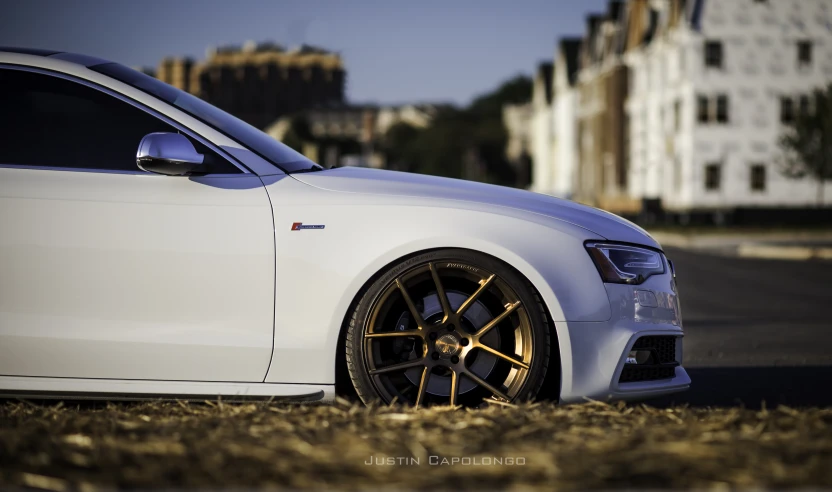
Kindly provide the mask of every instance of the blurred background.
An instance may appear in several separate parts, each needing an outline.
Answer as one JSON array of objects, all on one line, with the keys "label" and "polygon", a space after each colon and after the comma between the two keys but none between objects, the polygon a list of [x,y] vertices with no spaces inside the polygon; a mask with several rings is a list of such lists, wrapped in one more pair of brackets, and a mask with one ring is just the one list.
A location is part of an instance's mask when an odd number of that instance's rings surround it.
[{"label": "blurred background", "polygon": [[0,44],[81,52],[130,65],[216,105],[299,150],[325,167],[363,166],[462,178],[530,189],[600,207],[649,226],[759,226],[832,224],[832,103],[826,89],[832,81],[832,2],[825,0],[564,0],[516,2],[422,2],[417,5],[394,2],[96,2],[5,1],[0,26]]}]

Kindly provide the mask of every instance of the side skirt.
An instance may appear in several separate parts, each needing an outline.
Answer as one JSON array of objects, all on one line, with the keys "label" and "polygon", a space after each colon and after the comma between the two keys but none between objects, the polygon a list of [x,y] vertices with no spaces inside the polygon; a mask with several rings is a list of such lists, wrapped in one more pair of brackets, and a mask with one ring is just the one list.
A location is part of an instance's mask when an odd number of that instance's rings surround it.
[{"label": "side skirt", "polygon": [[287,402],[322,402],[331,401],[335,396],[334,385],[214,382],[94,379],[5,376],[0,376],[0,398],[46,398],[69,399],[120,400],[191,400],[198,401],[211,400],[236,401],[267,400]]}]

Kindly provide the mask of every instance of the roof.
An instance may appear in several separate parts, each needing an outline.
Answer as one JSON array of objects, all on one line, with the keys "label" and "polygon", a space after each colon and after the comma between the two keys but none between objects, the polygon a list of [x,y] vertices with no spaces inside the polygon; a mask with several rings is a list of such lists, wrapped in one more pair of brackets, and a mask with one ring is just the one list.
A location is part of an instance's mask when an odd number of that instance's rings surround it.
[{"label": "roof", "polygon": [[0,46],[0,52],[4,52],[24,54],[40,56],[50,56],[55,54],[62,53],[59,51],[48,50],[31,48],[12,47],[8,47]]},{"label": "roof", "polygon": [[0,47],[0,52],[13,53],[39,56],[57,59],[89,67],[111,62],[107,60],[91,56],[80,54],[60,51],[17,47]]},{"label": "roof", "polygon": [[626,16],[625,3],[620,0],[612,0],[609,5],[607,21],[615,24],[618,28],[618,34],[613,38],[612,42],[613,44],[612,49],[615,54],[619,55],[623,53],[626,46],[625,42],[626,38],[625,35],[626,31],[623,28]]},{"label": "roof", "polygon": [[[586,29],[580,57],[582,65],[590,65],[601,61],[605,56],[622,54],[625,46],[624,38],[621,34],[621,27],[627,10],[625,1],[619,0],[610,0],[607,4],[607,10],[602,13],[592,14],[586,17]],[[605,24],[613,27],[613,33],[609,34],[604,28]]]},{"label": "roof", "polygon": [[607,20],[616,20],[620,19],[624,4],[621,0],[612,0],[608,5]]},{"label": "roof", "polygon": [[647,29],[646,29],[642,43],[646,45],[651,43],[658,29],[658,24],[659,18],[658,13],[655,9],[650,9]]},{"label": "roof", "polygon": [[564,38],[566,39],[561,39],[559,43],[561,56],[563,56],[565,61],[567,78],[570,85],[574,85],[577,79],[577,75],[580,68],[579,58],[581,45],[581,38]]},{"label": "roof", "polygon": [[537,78],[541,80],[544,85],[546,104],[551,104],[553,97],[552,84],[554,69],[552,62],[544,62],[539,64],[538,69]]},{"label": "roof", "polygon": [[704,6],[705,0],[693,0],[685,6],[688,13],[687,15],[688,21],[693,29],[697,30],[697,31],[701,30],[701,23],[702,13]]},{"label": "roof", "polygon": [[587,43],[583,45],[589,62],[592,63],[597,60],[596,38],[600,26],[604,19],[603,15],[593,14],[587,17],[587,26],[586,35]]}]

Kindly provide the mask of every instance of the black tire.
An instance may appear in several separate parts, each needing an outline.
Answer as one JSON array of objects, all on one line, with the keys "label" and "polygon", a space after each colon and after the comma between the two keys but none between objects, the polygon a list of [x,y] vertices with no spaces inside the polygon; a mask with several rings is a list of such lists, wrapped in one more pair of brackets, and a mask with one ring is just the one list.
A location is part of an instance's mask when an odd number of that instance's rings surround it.
[{"label": "black tire", "polygon": [[[449,404],[476,407],[493,399],[511,402],[527,401],[536,397],[545,381],[550,359],[551,336],[545,308],[537,292],[526,278],[509,265],[491,256],[465,249],[445,249],[431,251],[407,258],[390,267],[368,287],[350,315],[344,348],[347,367],[352,384],[363,402],[400,403],[420,405]],[[395,366],[404,368],[381,373]]]}]

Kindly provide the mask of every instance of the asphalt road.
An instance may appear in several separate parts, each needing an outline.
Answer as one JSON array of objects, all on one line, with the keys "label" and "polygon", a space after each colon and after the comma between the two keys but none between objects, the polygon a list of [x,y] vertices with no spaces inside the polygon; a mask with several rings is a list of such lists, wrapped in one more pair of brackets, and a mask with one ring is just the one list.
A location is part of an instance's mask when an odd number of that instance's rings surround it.
[{"label": "asphalt road", "polygon": [[677,396],[654,400],[652,404],[686,403],[697,406],[742,404],[748,407],[773,406],[784,404],[795,406],[832,406],[832,266],[832,262],[745,259],[667,248],[666,252],[676,265],[685,334],[684,345],[684,363],[693,381],[690,391]]}]

